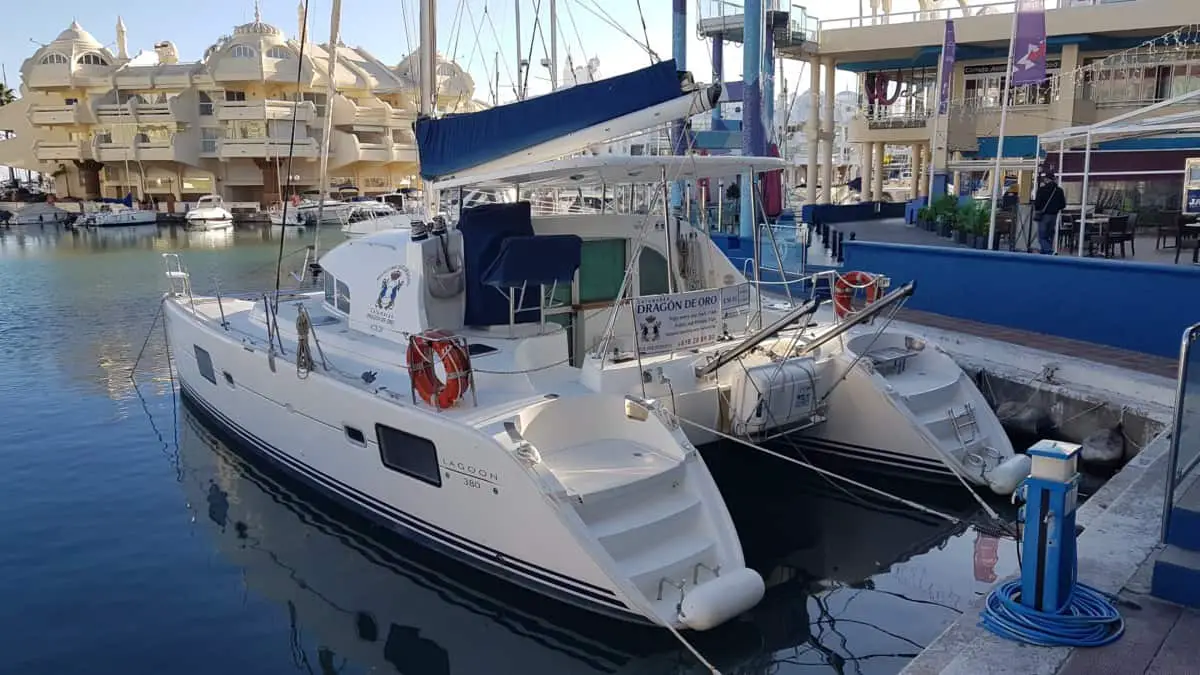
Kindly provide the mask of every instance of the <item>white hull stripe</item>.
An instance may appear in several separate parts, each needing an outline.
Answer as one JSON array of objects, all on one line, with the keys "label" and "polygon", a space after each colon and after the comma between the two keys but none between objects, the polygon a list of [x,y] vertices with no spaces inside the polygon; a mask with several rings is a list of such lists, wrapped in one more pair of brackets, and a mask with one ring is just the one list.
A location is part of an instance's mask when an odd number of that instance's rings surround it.
[{"label": "white hull stripe", "polygon": [[473,562],[480,563],[489,571],[498,572],[507,578],[515,576],[526,578],[561,595],[581,596],[590,602],[624,614],[630,611],[611,591],[564,575],[503,553],[457,535],[393,507],[309,467],[261,440],[213,408],[189,386],[181,382],[181,388],[190,400],[198,405],[208,415],[230,430],[238,439],[310,481],[334,493],[379,517],[400,526],[424,542],[432,543],[435,547],[467,554]]}]

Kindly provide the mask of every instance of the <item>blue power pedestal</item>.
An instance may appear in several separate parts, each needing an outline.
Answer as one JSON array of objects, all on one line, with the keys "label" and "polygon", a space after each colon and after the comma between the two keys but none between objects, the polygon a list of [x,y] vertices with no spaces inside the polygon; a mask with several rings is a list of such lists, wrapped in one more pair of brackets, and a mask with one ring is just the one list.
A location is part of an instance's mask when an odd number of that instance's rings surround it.
[{"label": "blue power pedestal", "polygon": [[1042,439],[1027,451],[1032,459],[1030,474],[1020,489],[1024,502],[1018,517],[1024,525],[1022,541],[1023,550],[1020,604],[1041,612],[1056,613],[1064,609],[1070,601],[1075,585],[1077,555],[1075,530],[1079,475],[1077,471],[1077,460],[1081,445]]}]

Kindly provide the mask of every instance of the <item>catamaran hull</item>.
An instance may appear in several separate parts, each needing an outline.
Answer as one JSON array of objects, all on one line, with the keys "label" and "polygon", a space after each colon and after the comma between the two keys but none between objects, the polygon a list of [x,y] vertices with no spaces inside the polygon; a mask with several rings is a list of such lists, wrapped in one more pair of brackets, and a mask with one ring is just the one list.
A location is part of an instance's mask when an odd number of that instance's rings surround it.
[{"label": "catamaran hull", "polygon": [[[546,504],[538,486],[533,485],[514,458],[471,455],[494,441],[474,430],[443,421],[435,413],[401,408],[363,390],[355,389],[314,372],[297,379],[294,366],[279,358],[273,371],[267,354],[246,344],[234,334],[196,318],[176,299],[165,300],[164,315],[182,389],[189,400],[241,443],[297,479],[404,536],[510,582],[588,610],[632,622],[648,622],[642,613],[630,607]],[[384,467],[374,436],[379,422],[429,439],[438,447],[439,486]],[[355,444],[348,429],[357,429],[369,441]],[[212,380],[201,371],[200,362],[212,362]]]}]

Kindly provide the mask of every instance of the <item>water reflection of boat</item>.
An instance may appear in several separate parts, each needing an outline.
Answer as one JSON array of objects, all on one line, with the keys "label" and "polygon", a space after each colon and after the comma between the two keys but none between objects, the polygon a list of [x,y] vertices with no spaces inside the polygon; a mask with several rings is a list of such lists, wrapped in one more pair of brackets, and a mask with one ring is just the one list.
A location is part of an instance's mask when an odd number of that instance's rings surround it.
[{"label": "water reflection of boat", "polygon": [[139,225],[119,226],[112,225],[79,230],[82,238],[92,242],[97,242],[103,245],[116,244],[130,244],[144,240],[154,239],[158,236],[159,230],[157,225],[153,223]]},{"label": "water reflection of boat", "polygon": [[188,248],[200,248],[217,249],[231,247],[234,243],[234,231],[230,229],[208,230],[188,230],[182,232]]},{"label": "water reflection of boat", "polygon": [[[668,634],[597,616],[508,584],[498,584],[491,576],[381,531],[270,469],[242,459],[253,455],[231,450],[190,404],[184,406],[180,445],[184,490],[197,521],[204,523],[224,557],[244,570],[246,584],[255,592],[287,606],[293,631],[310,637],[319,646],[310,663],[349,660],[364,668],[387,672],[471,675],[609,673],[636,675],[686,671],[690,660]],[[693,637],[695,643],[722,672],[772,673],[778,651],[804,644],[809,638],[805,589],[798,583],[773,589],[746,618]]]}]

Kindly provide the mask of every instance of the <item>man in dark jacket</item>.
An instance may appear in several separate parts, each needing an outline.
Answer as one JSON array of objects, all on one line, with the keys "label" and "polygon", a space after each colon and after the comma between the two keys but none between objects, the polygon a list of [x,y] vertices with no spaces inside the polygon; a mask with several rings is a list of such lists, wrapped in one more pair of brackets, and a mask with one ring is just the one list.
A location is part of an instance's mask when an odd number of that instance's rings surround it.
[{"label": "man in dark jacket", "polygon": [[1034,216],[1038,224],[1038,237],[1041,253],[1049,255],[1054,253],[1054,236],[1057,220],[1060,213],[1066,206],[1065,196],[1061,187],[1057,183],[1052,174],[1043,174],[1034,201]]}]

